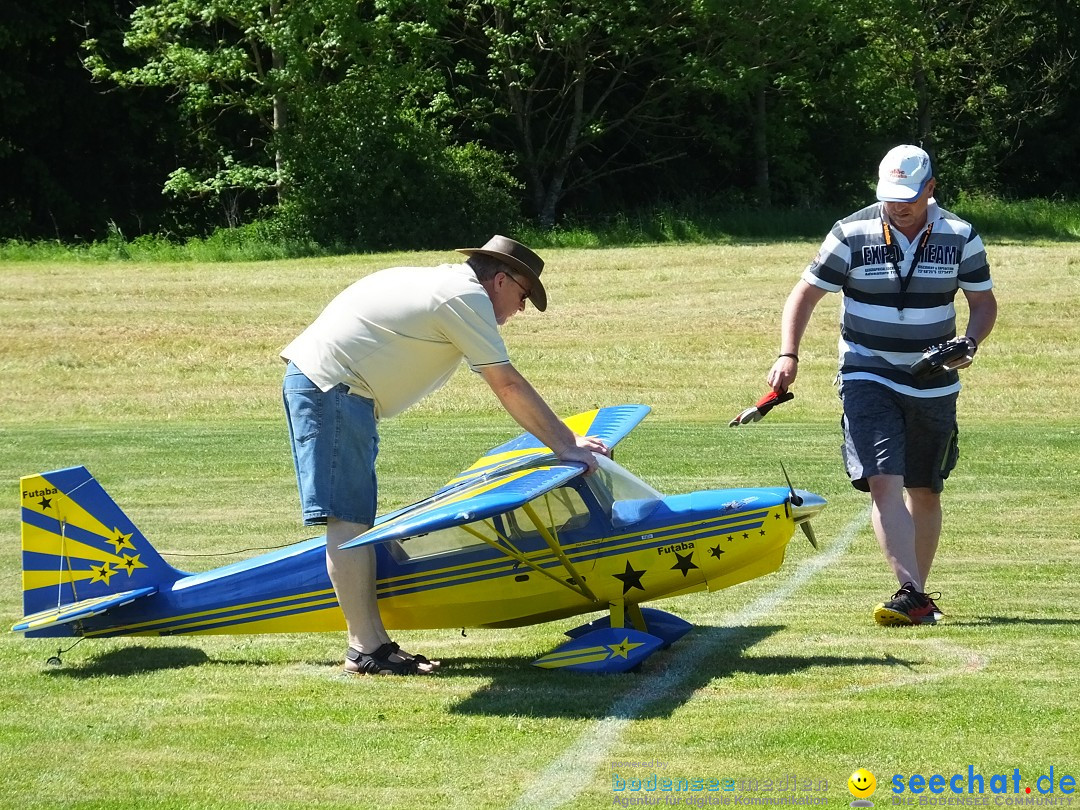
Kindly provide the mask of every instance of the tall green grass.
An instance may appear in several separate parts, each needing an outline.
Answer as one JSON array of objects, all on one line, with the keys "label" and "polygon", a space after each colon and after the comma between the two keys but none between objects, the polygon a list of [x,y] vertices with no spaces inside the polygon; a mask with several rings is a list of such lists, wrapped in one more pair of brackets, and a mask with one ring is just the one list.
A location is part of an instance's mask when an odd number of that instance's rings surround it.
[{"label": "tall green grass", "polygon": [[194,237],[182,240],[175,240],[159,235],[141,235],[129,240],[114,228],[105,240],[72,244],[49,240],[33,241],[9,239],[0,243],[0,261],[62,261],[96,262],[105,261],[140,262],[215,262],[264,261],[325,255],[334,251],[310,241],[284,238],[258,223],[230,229],[223,228],[204,238]]},{"label": "tall green grass", "polygon": [[1056,201],[1041,199],[1011,202],[993,198],[961,195],[951,207],[957,213],[977,225],[981,233],[998,240],[1056,240],[1071,241],[1080,239],[1080,201]]},{"label": "tall green grass", "polygon": [[[519,239],[537,248],[597,248],[657,244],[735,244],[746,241],[775,242],[796,239],[820,239],[835,221],[850,211],[840,206],[761,209],[718,206],[710,202],[661,205],[581,220],[572,216],[550,230],[525,224],[511,229]],[[106,240],[75,244],[47,241],[29,242],[12,239],[0,242],[0,261],[65,261],[184,262],[265,261],[335,255],[351,252],[346,246],[321,244],[281,236],[269,223],[256,223],[233,229],[220,229],[205,239],[196,237],[178,241],[154,234],[128,239],[114,229]],[[985,238],[1001,240],[1072,240],[1080,238],[1080,202],[1040,200],[1008,201],[991,198],[961,196],[945,203],[956,213],[974,222]]]}]

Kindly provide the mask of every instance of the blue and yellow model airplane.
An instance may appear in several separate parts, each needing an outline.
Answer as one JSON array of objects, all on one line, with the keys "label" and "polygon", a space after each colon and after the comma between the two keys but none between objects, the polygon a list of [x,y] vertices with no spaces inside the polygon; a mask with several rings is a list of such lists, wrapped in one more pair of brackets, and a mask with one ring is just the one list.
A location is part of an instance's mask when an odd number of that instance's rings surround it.
[{"label": "blue and yellow model airplane", "polygon": [[[345,546],[375,545],[379,606],[388,629],[411,629],[522,626],[603,610],[609,615],[566,633],[572,640],[534,662],[539,667],[608,672],[630,670],[657,649],[671,644],[691,628],[687,622],[641,603],[695,591],[721,589],[777,570],[797,524],[814,540],[807,521],[826,505],[822,497],[787,487],[715,490],[665,497],[613,461],[601,458],[599,471],[587,478],[580,463],[563,463],[528,433],[490,451],[428,499],[378,519],[372,529]],[[187,574],[170,566],[83,466],[21,478],[24,619],[12,628],[29,636],[85,636],[270,633],[341,630],[345,625],[326,571],[324,537],[315,538],[208,572]],[[612,448],[649,413],[646,406],[626,405],[589,411],[565,420],[577,434],[598,436]]]}]

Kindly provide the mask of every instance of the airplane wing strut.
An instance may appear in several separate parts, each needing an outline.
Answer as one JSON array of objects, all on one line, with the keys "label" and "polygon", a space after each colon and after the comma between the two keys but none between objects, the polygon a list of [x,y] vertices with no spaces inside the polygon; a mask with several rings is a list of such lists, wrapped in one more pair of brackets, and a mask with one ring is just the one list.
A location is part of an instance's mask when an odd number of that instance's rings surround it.
[{"label": "airplane wing strut", "polygon": [[[596,601],[595,597],[577,574],[556,543],[556,554],[562,557],[563,564],[574,579],[573,584],[557,576],[547,569],[542,567],[524,555],[512,544],[510,540],[497,530],[491,521],[484,521],[484,525],[490,528],[498,539],[494,540],[467,524],[462,524],[460,528],[491,546],[516,562],[529,568],[549,578],[590,601]],[[549,545],[553,542],[540,522],[530,515]],[[526,504],[526,512],[532,511]]]},{"label": "airplane wing strut", "polygon": [[[539,533],[570,575],[574,582],[578,586],[577,591],[590,600],[594,602],[598,600],[585,583],[583,578],[578,572],[563,550],[557,538],[552,536],[544,522],[536,513],[531,503],[526,503],[521,507],[533,523]],[[552,532],[556,531],[552,524]],[[545,500],[549,497],[545,494]]]}]

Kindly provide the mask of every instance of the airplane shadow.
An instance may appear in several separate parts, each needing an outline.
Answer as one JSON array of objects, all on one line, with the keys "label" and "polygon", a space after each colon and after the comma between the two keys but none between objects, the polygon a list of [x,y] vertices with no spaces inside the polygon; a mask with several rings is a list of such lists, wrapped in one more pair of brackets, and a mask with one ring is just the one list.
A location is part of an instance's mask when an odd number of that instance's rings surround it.
[{"label": "airplane shadow", "polygon": [[493,681],[449,709],[455,715],[561,717],[577,719],[628,719],[667,718],[709,682],[742,673],[773,675],[791,674],[812,667],[850,667],[870,665],[911,668],[911,663],[892,657],[786,656],[745,657],[743,652],[784,628],[780,626],[755,626],[747,627],[696,627],[689,635],[647,660],[640,672],[617,675],[597,675],[549,670],[539,672],[526,658],[480,659],[455,659],[438,674],[440,678],[455,674],[490,677]]},{"label": "airplane shadow", "polygon": [[163,647],[133,646],[112,650],[92,657],[78,664],[65,663],[58,667],[49,667],[43,671],[45,675],[56,678],[87,679],[111,676],[129,676],[149,673],[161,670],[172,670],[203,665],[211,660],[204,650],[194,647]]},{"label": "airplane shadow", "polygon": [[1044,618],[993,616],[976,616],[967,621],[947,621],[947,627],[971,627],[995,625],[1021,624],[1039,626],[1053,626],[1058,625],[1071,626],[1080,625],[1080,619],[1060,619]]}]

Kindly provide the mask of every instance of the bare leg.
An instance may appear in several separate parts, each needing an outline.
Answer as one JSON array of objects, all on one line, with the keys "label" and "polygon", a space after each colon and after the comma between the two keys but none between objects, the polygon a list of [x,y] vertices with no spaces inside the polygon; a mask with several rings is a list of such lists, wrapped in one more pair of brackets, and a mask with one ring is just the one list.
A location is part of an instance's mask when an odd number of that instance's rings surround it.
[{"label": "bare leg", "polygon": [[898,475],[875,475],[868,478],[872,502],[872,521],[877,539],[885,558],[892,568],[899,584],[910,582],[917,591],[923,592],[923,583],[916,551],[916,525],[904,499],[903,477]]},{"label": "bare leg", "polygon": [[924,586],[928,579],[938,546],[942,525],[941,493],[934,493],[928,488],[914,488],[906,491],[905,496],[907,508],[913,519],[915,530],[915,548],[919,570]]},{"label": "bare leg", "polygon": [[371,652],[389,640],[377,605],[375,559],[374,549],[370,547],[355,548],[342,550],[338,547],[367,530],[370,526],[336,519],[328,518],[326,551],[328,572],[346,621],[349,645],[364,652]]},{"label": "bare leg", "polygon": [[[326,554],[328,572],[346,621],[349,646],[366,653],[371,653],[391,640],[383,624],[377,598],[375,550],[369,546],[342,550],[340,546],[367,530],[370,526],[340,520],[328,517]],[[419,664],[419,670],[426,672],[438,668],[440,661]],[[400,661],[408,657],[408,653],[396,653],[390,656],[390,660]]]}]

